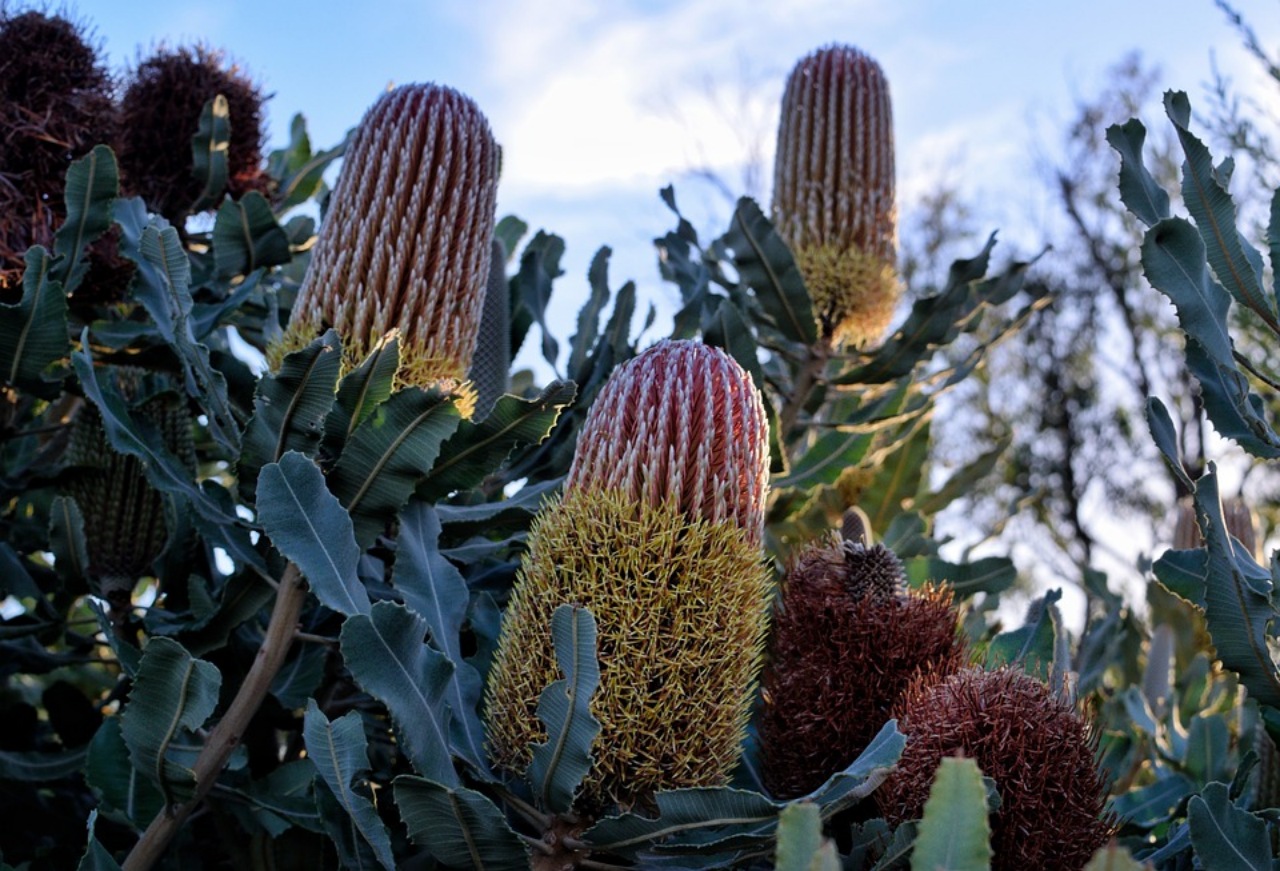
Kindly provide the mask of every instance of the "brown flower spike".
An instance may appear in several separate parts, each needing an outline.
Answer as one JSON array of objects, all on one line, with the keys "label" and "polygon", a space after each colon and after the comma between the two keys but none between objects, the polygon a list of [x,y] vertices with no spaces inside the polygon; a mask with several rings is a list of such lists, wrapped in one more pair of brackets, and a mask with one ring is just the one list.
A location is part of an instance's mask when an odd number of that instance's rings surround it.
[{"label": "brown flower spike", "polygon": [[873,59],[853,47],[831,45],[802,58],[789,75],[783,98],[774,173],[773,216],[776,227],[791,248],[811,294],[823,339],[840,344],[868,345],[880,339],[889,324],[901,290],[895,267],[896,247],[895,163],[890,95],[884,72]]},{"label": "brown flower spike", "polygon": [[236,198],[251,190],[265,191],[269,181],[262,167],[263,115],[264,97],[259,87],[236,66],[229,64],[221,52],[200,45],[192,48],[162,49],[141,62],[132,74],[121,104],[121,127],[117,150],[125,193],[140,195],[148,205],[179,228],[201,194],[202,184],[195,176],[192,140],[197,133],[204,105],[219,94],[227,98],[230,124],[230,137],[227,154],[227,192]]},{"label": "brown flower spike", "polygon": [[1095,761],[1096,737],[1087,721],[1043,683],[1014,667],[990,671],[969,667],[938,683],[917,682],[902,698],[894,710],[908,743],[895,771],[875,795],[882,811],[893,825],[919,818],[941,758],[959,753],[976,760],[983,774],[993,779],[1002,802],[991,815],[993,871],[1019,871],[1032,868],[1081,869],[1114,832],[1113,820],[1103,815],[1106,790]]},{"label": "brown flower spike", "polygon": [[914,679],[923,674],[938,680],[963,666],[965,647],[949,589],[931,589],[908,593],[904,588],[902,566],[894,554],[882,546],[867,547],[832,537],[809,546],[799,554],[787,572],[780,605],[776,610],[764,684],[766,704],[760,726],[765,785],[779,799],[805,795],[854,761],[891,715],[891,708]]},{"label": "brown flower spike", "polygon": [[0,8],[0,299],[20,293],[24,252],[36,243],[51,249],[54,233],[65,217],[64,189],[65,175],[72,160],[84,156],[95,144],[111,141],[117,123],[112,80],[80,27],[64,18],[31,11],[9,16]]},{"label": "brown flower spike", "polygon": [[366,113],[346,154],[344,167],[284,337],[269,354],[275,364],[288,352],[301,348],[332,325],[342,337],[347,365],[357,365],[390,329],[400,330],[401,383],[455,389],[465,381],[475,349],[490,266],[498,172],[499,150],[486,119],[472,100],[449,88],[430,83],[400,86],[381,97]]},{"label": "brown flower spike", "polygon": [[546,506],[535,521],[489,679],[486,710],[491,755],[500,767],[519,772],[529,764],[529,743],[547,740],[535,711],[541,692],[559,676],[550,639],[551,615],[566,601],[586,606],[597,620],[600,685],[590,705],[602,728],[592,751],[594,762],[577,803],[590,813],[616,803],[629,808],[662,789],[723,784],[739,757],[766,629],[770,577],[761,552],[769,436],[763,406],[749,375],[722,351],[691,341],[663,341],[616,370],[589,411],[562,500]]}]

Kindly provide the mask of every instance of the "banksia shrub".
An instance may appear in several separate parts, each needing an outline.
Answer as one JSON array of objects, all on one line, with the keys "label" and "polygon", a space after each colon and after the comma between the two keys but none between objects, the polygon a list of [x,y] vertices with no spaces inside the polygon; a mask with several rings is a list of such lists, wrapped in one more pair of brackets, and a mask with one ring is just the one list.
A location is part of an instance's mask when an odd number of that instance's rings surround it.
[{"label": "banksia shrub", "polygon": [[65,18],[32,11],[8,16],[0,9],[0,293],[6,290],[19,295],[24,252],[34,243],[51,247],[54,232],[65,216],[63,193],[66,172],[72,160],[85,155],[95,144],[112,140],[116,119],[112,80],[80,28]]},{"label": "banksia shrub", "polygon": [[192,144],[205,104],[219,94],[226,97],[231,130],[227,156],[227,190],[234,198],[252,190],[266,190],[267,178],[262,167],[263,115],[264,96],[257,84],[235,65],[228,64],[222,53],[203,46],[159,51],[141,62],[133,72],[122,99],[120,135],[117,150],[125,193],[141,196],[149,206],[179,227],[202,193],[202,183],[195,177]]},{"label": "banksia shrub", "polygon": [[272,348],[269,357],[278,362],[284,354],[303,347],[331,325],[342,336],[347,364],[358,364],[390,329],[400,329],[401,382],[454,389],[465,380],[474,354],[491,259],[499,152],[486,118],[472,100],[449,88],[430,83],[400,86],[381,97],[366,113],[346,154],[344,167],[283,340]]},{"label": "banksia shrub", "polygon": [[967,667],[941,682],[916,682],[893,710],[908,741],[896,770],[875,794],[882,810],[893,825],[920,817],[940,759],[960,753],[976,760],[983,773],[994,780],[1002,803],[991,815],[993,871],[1036,868],[1081,869],[1110,836],[1115,826],[1102,814],[1107,791],[1095,761],[1096,737],[1087,721],[1043,683],[1015,668],[990,671]]},{"label": "banksia shrub", "polygon": [[491,754],[500,767],[520,772],[528,765],[530,742],[547,740],[535,711],[541,692],[559,676],[549,632],[555,607],[568,601],[587,607],[597,619],[600,683],[590,705],[602,728],[593,748],[594,764],[577,802],[590,812],[614,802],[631,807],[661,789],[724,784],[739,756],[766,628],[770,576],[762,560],[761,542],[767,469],[767,424],[761,400],[749,376],[724,352],[692,341],[663,341],[616,370],[589,411],[562,500],[545,506],[529,533],[529,546],[504,623],[488,686],[487,715]]},{"label": "banksia shrub", "polygon": [[891,105],[887,80],[877,62],[853,47],[831,45],[804,57],[791,72],[783,97],[776,152],[773,195],[773,221],[791,248],[811,294],[823,337],[831,342],[864,345],[877,341],[889,326],[901,289],[895,268],[896,246],[895,164]]},{"label": "banksia shrub", "polygon": [[[89,576],[96,592],[116,605],[125,604],[136,581],[148,573],[153,562],[163,552],[168,536],[162,495],[149,484],[140,459],[115,451],[109,443],[97,406],[87,403],[77,412],[66,456],[68,468],[65,494],[73,498],[83,513]],[[192,430],[192,417],[184,402],[176,393],[165,391],[144,399],[135,407],[135,413],[158,430],[165,446],[194,473],[196,462]],[[129,374],[121,376],[126,393],[134,393],[138,386]]]},{"label": "banksia shrub", "polygon": [[949,589],[906,592],[901,564],[893,553],[882,546],[869,547],[833,537],[810,545],[795,558],[787,573],[779,606],[775,611],[768,667],[764,677],[765,705],[761,726],[764,783],[774,795],[785,799],[807,794],[854,761],[891,715],[891,709],[912,681],[922,675],[938,680],[963,666],[965,649]]}]

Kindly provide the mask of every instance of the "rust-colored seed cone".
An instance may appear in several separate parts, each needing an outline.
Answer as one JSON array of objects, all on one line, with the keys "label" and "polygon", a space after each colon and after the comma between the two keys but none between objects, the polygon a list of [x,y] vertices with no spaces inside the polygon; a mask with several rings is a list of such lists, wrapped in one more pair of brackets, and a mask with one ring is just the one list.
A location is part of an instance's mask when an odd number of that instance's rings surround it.
[{"label": "rust-colored seed cone", "polygon": [[774,172],[773,215],[776,228],[792,249],[811,294],[823,337],[836,343],[867,344],[880,340],[890,322],[901,290],[895,267],[896,243],[895,167],[891,104],[887,80],[877,62],[852,46],[829,46],[802,58],[789,75],[783,97]]},{"label": "rust-colored seed cone", "polygon": [[757,391],[749,376],[726,353],[694,341],[662,341],[617,370],[601,390],[582,429],[566,486],[567,490],[620,490],[636,501],[656,506],[673,499],[687,517],[716,523],[731,522],[749,534],[754,544],[762,542],[768,461],[768,426]]},{"label": "rust-colored seed cone", "polygon": [[284,354],[304,346],[331,325],[342,336],[348,365],[357,365],[392,327],[401,331],[401,383],[454,389],[465,381],[475,349],[491,258],[499,151],[486,119],[472,100],[449,88],[429,83],[400,86],[381,97],[366,113],[346,155],[345,164],[283,341],[273,348],[271,358],[278,363]]},{"label": "rust-colored seed cone", "polygon": [[72,160],[83,156],[97,143],[111,141],[117,123],[112,81],[80,27],[64,18],[31,11],[9,16],[0,8],[0,301],[14,301],[20,296],[24,252],[36,243],[51,249],[54,232],[65,216],[64,189],[66,172]]},{"label": "rust-colored seed cone", "polygon": [[[723,352],[694,342],[662,342],[617,370],[589,412],[563,499],[544,507],[533,527],[488,682],[486,709],[490,753],[499,767],[520,773],[529,765],[529,743],[547,740],[536,712],[540,695],[559,675],[550,636],[551,615],[561,603],[577,603],[589,609],[596,619],[600,683],[590,705],[602,728],[592,750],[594,762],[576,804],[591,814],[613,805],[636,806],[661,789],[724,785],[740,754],[766,633],[770,578],[760,545],[767,457],[767,424],[760,398],[747,374]],[[742,481],[761,482],[740,500]],[[685,462],[684,475],[670,476],[675,462]],[[628,429],[613,426],[619,416],[633,422]],[[744,444],[724,441],[731,432]]]},{"label": "rust-colored seed cone", "polygon": [[961,753],[976,760],[983,773],[994,780],[1002,803],[991,815],[993,871],[1020,871],[1033,868],[1081,869],[1114,832],[1114,822],[1103,814],[1106,790],[1095,760],[1096,737],[1087,721],[1042,683],[1018,669],[1006,668],[988,672],[971,666],[938,683],[916,682],[895,707],[899,725],[909,740],[895,771],[875,795],[882,811],[892,825],[919,818],[941,758]]},{"label": "rust-colored seed cone", "polygon": [[936,680],[953,673],[964,664],[965,648],[949,588],[905,592],[901,566],[894,554],[882,546],[868,548],[832,537],[803,549],[787,572],[780,605],[776,610],[764,684],[765,705],[761,725],[764,784],[780,799],[806,795],[855,759],[890,717],[890,710],[914,679],[924,674]]},{"label": "rust-colored seed cone", "polygon": [[147,204],[179,227],[203,191],[201,182],[195,178],[192,145],[205,104],[219,94],[227,98],[230,123],[230,137],[227,154],[227,191],[235,198],[251,190],[266,191],[269,180],[262,168],[262,129],[264,96],[258,86],[235,65],[229,65],[221,52],[202,46],[160,50],[140,63],[132,74],[121,104],[121,130],[117,148],[124,192],[141,196]]}]

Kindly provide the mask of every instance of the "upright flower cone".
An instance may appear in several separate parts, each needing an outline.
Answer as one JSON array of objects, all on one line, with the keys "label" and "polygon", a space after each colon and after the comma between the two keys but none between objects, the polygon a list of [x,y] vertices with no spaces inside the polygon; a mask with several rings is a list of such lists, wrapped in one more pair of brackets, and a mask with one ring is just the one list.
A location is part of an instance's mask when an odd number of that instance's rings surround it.
[{"label": "upright flower cone", "polygon": [[1080,870],[1115,831],[1113,821],[1104,814],[1106,790],[1096,764],[1096,737],[1088,722],[1044,684],[1014,667],[989,671],[967,667],[940,682],[917,681],[894,708],[908,743],[895,771],[874,795],[891,825],[919,818],[941,758],[959,753],[976,760],[983,774],[993,779],[1002,803],[991,815],[993,871],[1020,871],[1035,868]]},{"label": "upright flower cone", "polygon": [[938,680],[958,670],[964,663],[965,643],[957,628],[958,616],[948,589],[905,590],[902,566],[895,555],[883,546],[871,546],[832,537],[802,550],[787,572],[780,605],[775,612],[764,686],[765,707],[760,729],[765,784],[776,797],[791,798],[809,793],[854,761],[891,715],[891,709],[912,681],[923,675]]},{"label": "upright flower cone", "polygon": [[792,249],[811,294],[822,335],[827,341],[864,345],[877,341],[888,327],[901,291],[895,267],[896,251],[895,165],[891,105],[887,80],[876,61],[853,47],[830,45],[801,59],[789,76],[783,97],[774,172],[773,215],[776,228]]},{"label": "upright flower cone", "polygon": [[273,362],[305,345],[331,325],[342,336],[348,365],[358,364],[391,328],[400,329],[401,383],[456,389],[464,383],[474,354],[491,259],[499,152],[487,120],[472,100],[449,88],[429,83],[400,86],[381,97],[367,112],[354,137],[285,336],[269,354]]},{"label": "upright flower cone", "polygon": [[761,549],[768,463],[767,421],[759,395],[748,374],[722,351],[691,341],[663,341],[616,370],[588,412],[562,500],[544,507],[529,534],[529,546],[503,627],[486,694],[490,751],[498,766],[520,772],[528,765],[530,742],[547,740],[535,711],[542,690],[559,677],[550,637],[551,616],[557,606],[570,601],[587,607],[597,619],[600,683],[591,706],[602,727],[593,749],[594,765],[579,797],[579,807],[594,811],[613,803],[631,807],[661,789],[723,784],[738,758],[763,647],[770,582]]},{"label": "upright flower cone", "polygon": [[[68,467],[66,494],[74,498],[84,517],[89,580],[94,584],[94,592],[118,607],[125,603],[138,578],[145,576],[164,548],[168,534],[162,495],[152,487],[138,458],[116,452],[107,439],[102,418],[96,407],[87,403],[77,412],[66,456]],[[196,463],[191,414],[178,394],[166,390],[138,400],[135,411],[158,430],[165,446],[194,474]],[[132,402],[142,385],[137,372],[119,369],[116,379]]]},{"label": "upright flower cone", "polygon": [[113,81],[80,27],[65,18],[32,10],[10,15],[0,7],[0,300],[20,295],[24,252],[36,243],[51,249],[54,232],[66,216],[63,194],[66,173],[71,161],[86,154],[95,144],[111,140],[116,124]]},{"label": "upright flower cone", "polygon": [[220,93],[228,102],[230,137],[227,152],[227,190],[234,198],[252,190],[266,190],[269,180],[262,168],[263,106],[265,98],[260,88],[237,66],[229,64],[221,52],[202,46],[192,48],[162,49],[142,61],[132,73],[122,101],[120,138],[117,147],[123,186],[128,193],[140,195],[148,205],[179,227],[202,194],[201,182],[195,178],[192,145],[205,104]]}]

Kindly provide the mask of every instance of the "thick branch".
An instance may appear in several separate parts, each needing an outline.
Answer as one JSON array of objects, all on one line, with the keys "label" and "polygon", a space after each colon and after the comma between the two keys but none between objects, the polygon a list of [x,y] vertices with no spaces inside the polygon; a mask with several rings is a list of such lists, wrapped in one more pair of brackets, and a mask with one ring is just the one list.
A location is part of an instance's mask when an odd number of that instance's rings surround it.
[{"label": "thick branch", "polygon": [[300,570],[290,562],[281,579],[273,610],[264,639],[250,670],[224,715],[211,733],[193,767],[196,782],[194,795],[187,802],[166,808],[152,821],[123,864],[124,871],[146,871],[159,860],[183,824],[213,786],[239,743],[252,718],[260,707],[294,640],[300,613],[306,597]]},{"label": "thick branch", "polygon": [[831,351],[829,341],[821,338],[816,345],[808,349],[807,353],[795,378],[790,395],[786,396],[779,415],[780,441],[786,445],[800,412],[808,402],[816,385],[824,373]]}]

